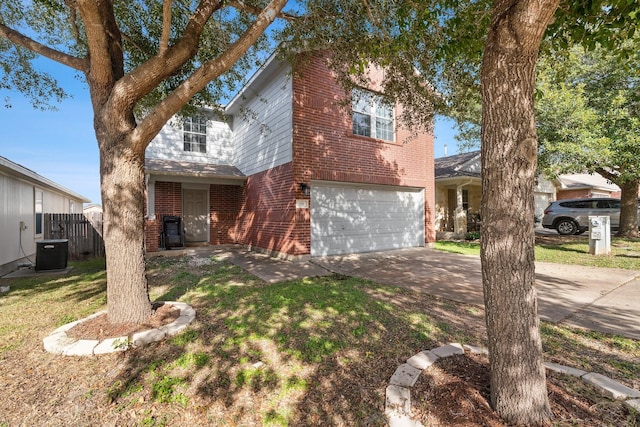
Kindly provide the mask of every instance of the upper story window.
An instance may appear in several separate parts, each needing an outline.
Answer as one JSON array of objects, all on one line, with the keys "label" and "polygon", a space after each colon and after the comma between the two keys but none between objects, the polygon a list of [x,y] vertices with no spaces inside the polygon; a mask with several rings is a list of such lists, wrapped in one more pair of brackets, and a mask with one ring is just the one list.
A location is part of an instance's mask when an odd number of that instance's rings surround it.
[{"label": "upper story window", "polygon": [[183,133],[184,151],[206,153],[207,118],[200,116],[192,116],[184,119],[183,126]]},{"label": "upper story window", "polygon": [[360,135],[388,141],[394,141],[394,109],[392,104],[382,96],[373,93],[362,89],[353,89],[352,94],[352,104],[353,134]]}]

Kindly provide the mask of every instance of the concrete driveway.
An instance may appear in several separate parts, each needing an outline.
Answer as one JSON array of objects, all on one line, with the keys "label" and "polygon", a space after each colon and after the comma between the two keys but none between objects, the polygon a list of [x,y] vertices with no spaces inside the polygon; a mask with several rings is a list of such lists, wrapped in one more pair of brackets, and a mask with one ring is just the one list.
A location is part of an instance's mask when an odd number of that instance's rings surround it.
[{"label": "concrete driveway", "polygon": [[[545,320],[640,339],[640,271],[612,269],[545,263],[536,263],[536,274],[540,317]],[[484,305],[480,261],[479,257],[458,255],[425,248],[413,248],[386,252],[319,258],[313,259],[313,263],[336,273],[365,278],[381,283],[398,286],[457,301],[481,306]]]}]

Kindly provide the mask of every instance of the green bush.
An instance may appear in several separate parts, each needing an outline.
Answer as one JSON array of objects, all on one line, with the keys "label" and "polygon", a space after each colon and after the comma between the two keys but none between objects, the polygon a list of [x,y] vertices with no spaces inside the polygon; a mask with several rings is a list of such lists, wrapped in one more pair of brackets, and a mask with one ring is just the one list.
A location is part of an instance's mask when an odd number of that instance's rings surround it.
[{"label": "green bush", "polygon": [[478,231],[473,231],[475,232],[470,232],[466,233],[465,238],[465,240],[478,240],[480,237],[480,232]]}]

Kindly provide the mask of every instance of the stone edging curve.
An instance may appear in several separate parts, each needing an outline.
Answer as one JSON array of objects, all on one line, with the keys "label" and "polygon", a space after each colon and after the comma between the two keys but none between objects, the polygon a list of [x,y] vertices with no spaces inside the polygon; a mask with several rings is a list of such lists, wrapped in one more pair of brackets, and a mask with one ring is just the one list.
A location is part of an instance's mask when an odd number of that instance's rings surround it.
[{"label": "stone edging curve", "polygon": [[[410,392],[422,372],[430,367],[434,362],[440,358],[464,354],[466,350],[472,353],[488,355],[488,349],[467,345],[462,345],[458,343],[453,343],[430,350],[426,350],[416,354],[410,358],[403,364],[399,366],[389,380],[389,384],[386,389],[385,406],[385,413],[390,427],[424,427],[421,422],[412,418]],[[624,400],[625,405],[636,411],[640,411],[640,392],[625,386],[603,375],[584,371],[545,361],[545,367],[550,370],[576,377],[599,388],[602,392],[616,399]]]},{"label": "stone edging curve", "polygon": [[175,335],[187,327],[195,318],[195,310],[187,304],[182,302],[166,301],[164,303],[180,309],[180,316],[173,322],[164,326],[135,333],[131,337],[125,336],[101,340],[79,340],[68,336],[66,332],[78,324],[94,318],[106,313],[106,311],[100,311],[86,318],[63,325],[42,340],[45,350],[51,353],[69,356],[89,356],[124,351],[131,347],[137,347],[161,340],[166,337]]}]

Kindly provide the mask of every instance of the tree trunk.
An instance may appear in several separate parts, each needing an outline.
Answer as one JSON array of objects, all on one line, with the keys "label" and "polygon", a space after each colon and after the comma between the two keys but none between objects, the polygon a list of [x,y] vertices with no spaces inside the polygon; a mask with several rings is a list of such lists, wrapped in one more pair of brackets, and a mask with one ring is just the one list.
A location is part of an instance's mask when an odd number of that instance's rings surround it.
[{"label": "tree trunk", "polygon": [[537,157],[537,141],[534,113],[535,66],[542,36],[558,4],[557,0],[525,1],[516,2],[496,0],[493,6],[493,18],[484,51],[481,75],[483,107],[482,136],[482,228],[481,251],[482,269],[491,370],[491,404],[504,420],[512,424],[534,425],[543,423],[553,417],[548,402],[535,288],[534,239],[534,192]]},{"label": "tree trunk", "polygon": [[618,184],[621,188],[621,205],[619,229],[616,235],[620,237],[633,238],[637,238],[639,234],[638,231],[638,191],[640,184],[640,179],[633,180]]},{"label": "tree trunk", "polygon": [[144,243],[144,152],[135,152],[120,138],[111,136],[108,132],[95,132],[109,141],[100,141],[100,155],[101,189],[104,217],[104,235],[107,271],[107,300],[108,320],[112,323],[123,323],[127,322],[140,323],[147,319],[152,313],[145,270]]}]

